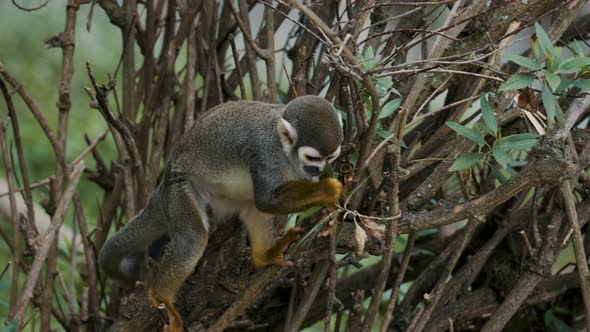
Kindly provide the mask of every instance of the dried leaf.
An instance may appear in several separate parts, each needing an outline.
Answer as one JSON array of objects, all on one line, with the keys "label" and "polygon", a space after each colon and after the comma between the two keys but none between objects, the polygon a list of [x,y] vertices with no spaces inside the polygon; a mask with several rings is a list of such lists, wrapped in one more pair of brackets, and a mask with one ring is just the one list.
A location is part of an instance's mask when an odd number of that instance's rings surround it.
[{"label": "dried leaf", "polygon": [[367,241],[367,236],[366,232],[363,228],[359,226],[357,222],[355,220],[355,226],[354,235],[356,243],[356,254],[358,255],[362,255],[364,251],[365,245]]}]

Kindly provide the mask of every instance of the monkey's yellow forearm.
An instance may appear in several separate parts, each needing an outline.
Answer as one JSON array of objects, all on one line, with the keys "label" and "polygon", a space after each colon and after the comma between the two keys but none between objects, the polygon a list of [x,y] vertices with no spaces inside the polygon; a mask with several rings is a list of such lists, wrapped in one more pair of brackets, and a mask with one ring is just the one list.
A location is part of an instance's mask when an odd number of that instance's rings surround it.
[{"label": "monkey's yellow forearm", "polygon": [[303,211],[315,205],[327,205],[337,203],[340,197],[342,189],[342,184],[337,180],[333,178],[328,178],[318,182],[314,182],[307,180],[297,180],[287,182],[279,187],[272,195],[272,201],[265,205],[260,209],[264,212],[275,214],[285,214]]}]

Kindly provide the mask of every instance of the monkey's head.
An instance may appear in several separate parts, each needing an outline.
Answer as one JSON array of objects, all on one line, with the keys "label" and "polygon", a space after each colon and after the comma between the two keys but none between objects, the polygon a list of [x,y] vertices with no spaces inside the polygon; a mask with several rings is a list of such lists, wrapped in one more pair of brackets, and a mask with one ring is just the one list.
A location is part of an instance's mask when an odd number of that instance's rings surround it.
[{"label": "monkey's head", "polygon": [[283,148],[293,166],[301,177],[309,179],[317,179],[322,172],[327,163],[334,161],[339,155],[343,138],[342,119],[331,103],[318,96],[303,96],[294,99],[285,106],[284,112],[279,121],[278,128]]}]

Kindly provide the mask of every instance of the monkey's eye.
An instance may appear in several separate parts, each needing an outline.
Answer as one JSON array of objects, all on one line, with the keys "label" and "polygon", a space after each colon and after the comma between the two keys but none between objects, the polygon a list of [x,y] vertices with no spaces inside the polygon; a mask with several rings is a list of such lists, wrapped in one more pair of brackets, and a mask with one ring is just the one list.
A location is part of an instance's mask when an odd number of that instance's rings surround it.
[{"label": "monkey's eye", "polygon": [[322,160],[323,159],[319,157],[315,157],[308,155],[304,155],[305,159],[309,160],[307,161],[317,162],[321,162]]}]

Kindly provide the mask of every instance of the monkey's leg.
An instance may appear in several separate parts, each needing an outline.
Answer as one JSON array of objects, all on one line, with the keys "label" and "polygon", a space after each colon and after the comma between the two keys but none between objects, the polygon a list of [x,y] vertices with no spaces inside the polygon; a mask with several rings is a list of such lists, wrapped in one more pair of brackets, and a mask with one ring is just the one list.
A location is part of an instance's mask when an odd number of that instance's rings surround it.
[{"label": "monkey's leg", "polygon": [[158,191],[151,195],[145,208],[129,221],[126,226],[121,229],[109,239],[103,246],[99,255],[99,263],[102,269],[110,276],[117,279],[130,281],[139,279],[143,258],[143,254],[147,248],[150,242],[155,240],[159,237],[166,233],[167,229],[163,212],[160,207],[160,195]]},{"label": "monkey's leg", "polygon": [[291,266],[293,263],[285,259],[283,254],[290,244],[298,239],[303,229],[298,227],[289,229],[278,241],[275,241],[275,230],[276,225],[273,223],[272,216],[259,211],[254,207],[242,210],[240,217],[246,227],[250,241],[252,253],[252,263],[257,268],[261,268],[270,265],[274,265]]},{"label": "monkey's leg", "polygon": [[193,271],[206,246],[208,237],[208,221],[205,208],[205,202],[187,181],[181,181],[169,185],[165,194],[166,207],[169,223],[169,232],[171,239],[167,246],[159,264],[153,273],[148,285],[148,295],[154,306],[159,307],[164,304],[168,312],[169,325],[168,332],[182,332],[182,320],[174,306],[174,302],[177,291],[185,280]]}]

